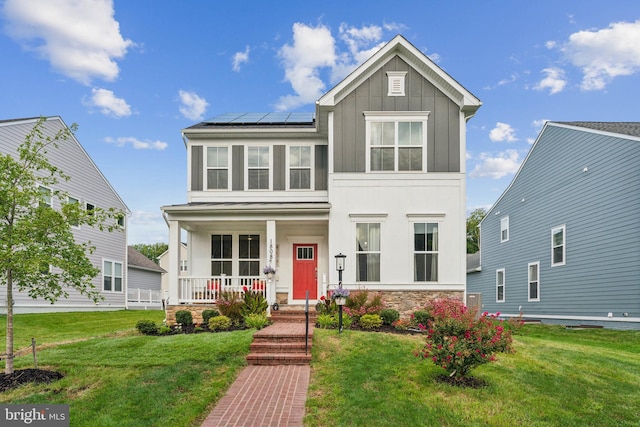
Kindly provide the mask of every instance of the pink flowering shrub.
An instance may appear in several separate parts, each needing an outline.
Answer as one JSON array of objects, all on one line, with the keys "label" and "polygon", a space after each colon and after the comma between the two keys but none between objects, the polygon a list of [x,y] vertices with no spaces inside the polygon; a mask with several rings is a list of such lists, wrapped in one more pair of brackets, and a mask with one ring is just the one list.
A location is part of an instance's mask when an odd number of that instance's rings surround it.
[{"label": "pink flowering shrub", "polygon": [[504,327],[502,320],[498,320],[499,313],[490,315],[486,311],[476,320],[474,311],[469,311],[461,301],[450,299],[436,299],[429,302],[426,308],[431,318],[426,326],[420,325],[427,333],[427,342],[423,349],[415,355],[421,358],[429,360],[447,371],[458,380],[468,377],[471,370],[477,366],[496,360],[494,353],[507,352],[512,352],[512,329]]},{"label": "pink flowering shrub", "polygon": [[345,313],[352,317],[357,321],[360,317],[366,314],[379,314],[383,307],[382,299],[380,293],[375,293],[371,298],[369,295],[369,291],[365,290],[358,290],[351,293],[347,299],[344,308]]}]

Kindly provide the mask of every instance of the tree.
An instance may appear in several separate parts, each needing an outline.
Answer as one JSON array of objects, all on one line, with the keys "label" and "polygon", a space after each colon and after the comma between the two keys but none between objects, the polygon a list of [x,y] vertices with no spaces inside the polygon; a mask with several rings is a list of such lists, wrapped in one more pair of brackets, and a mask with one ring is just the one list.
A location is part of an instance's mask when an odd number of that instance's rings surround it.
[{"label": "tree", "polygon": [[168,249],[168,243],[154,243],[152,244],[134,244],[133,247],[148,258],[157,264],[159,263],[159,256],[163,253]]},{"label": "tree", "polygon": [[466,222],[467,248],[467,254],[477,253],[479,249],[479,244],[480,232],[479,225],[482,220],[486,215],[487,211],[483,208],[478,208],[471,212]]},{"label": "tree", "polygon": [[[115,209],[104,209],[97,207],[89,212],[77,202],[65,202],[70,200],[67,193],[56,188],[60,180],[67,181],[71,178],[48,161],[47,150],[58,149],[58,142],[67,140],[77,128],[75,124],[59,131],[53,136],[45,136],[43,130],[46,120],[42,117],[25,137],[24,142],[19,146],[15,157],[8,153],[0,153],[0,285],[7,285],[6,312],[6,356],[5,373],[13,373],[13,298],[14,286],[17,291],[25,291],[34,299],[42,298],[53,303],[59,299],[68,297],[68,290],[75,289],[95,302],[103,299],[90,280],[100,272],[86,256],[95,249],[89,242],[76,242],[71,226],[88,225],[107,232],[119,229],[118,220],[124,213]],[[55,198],[63,202],[60,210],[53,209],[47,201]],[[45,187],[53,190],[43,191]]]}]

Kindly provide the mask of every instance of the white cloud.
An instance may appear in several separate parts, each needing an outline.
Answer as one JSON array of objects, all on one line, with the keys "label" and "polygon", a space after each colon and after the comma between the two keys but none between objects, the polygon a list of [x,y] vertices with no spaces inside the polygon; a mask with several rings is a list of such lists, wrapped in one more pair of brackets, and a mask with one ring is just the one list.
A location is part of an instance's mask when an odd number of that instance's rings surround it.
[{"label": "white cloud", "polygon": [[568,40],[562,47],[562,51],[574,66],[581,68],[583,77],[580,87],[584,90],[601,90],[616,77],[636,74],[640,69],[640,19],[633,22],[619,22],[610,24],[608,28],[590,31],[586,30],[571,34]]},{"label": "white cloud", "polygon": [[280,111],[293,109],[301,105],[313,102],[319,98],[325,89],[325,85],[319,75],[319,70],[324,67],[333,68],[336,62],[335,41],[328,27],[321,25],[311,27],[301,23],[294,23],[293,28],[293,45],[285,44],[279,51],[278,55],[282,59],[285,70],[285,78],[291,85],[296,95],[282,96],[275,108]]},{"label": "white cloud", "polygon": [[106,137],[105,140],[107,143],[111,143],[121,147],[125,146],[126,144],[130,144],[134,149],[139,150],[145,150],[149,149],[158,150],[163,150],[168,147],[168,143],[159,140],[153,141],[145,140],[141,140],[134,137],[120,137],[116,138]]},{"label": "white cloud", "polygon": [[520,156],[517,150],[507,150],[494,156],[487,153],[482,153],[480,156],[481,163],[477,165],[469,175],[472,178],[476,178],[487,177],[495,179],[499,179],[507,175],[516,173],[521,163]]},{"label": "white cloud", "polygon": [[291,84],[294,94],[281,97],[275,107],[278,110],[290,110],[305,104],[313,103],[323,95],[326,87],[320,72],[326,71],[329,75],[329,82],[333,84],[341,80],[358,66],[369,58],[385,44],[382,40],[385,31],[390,31],[395,28],[399,28],[398,24],[386,24],[382,27],[374,25],[364,26],[358,28],[341,24],[338,31],[339,39],[347,49],[342,51],[338,50],[337,41],[329,28],[321,24],[314,27],[296,22],[293,26],[293,43],[282,46],[279,52],[285,71],[285,80]]},{"label": "white cloud", "polygon": [[246,45],[246,48],[244,52],[237,52],[234,54],[232,63],[233,65],[232,67],[234,71],[239,72],[242,64],[247,63],[249,59],[250,47]]},{"label": "white cloud", "polygon": [[542,90],[549,89],[549,94],[553,95],[562,91],[567,83],[564,70],[557,68],[547,68],[542,70],[542,73],[546,73],[546,77],[539,82],[534,88],[536,90]]},{"label": "white cloud", "polygon": [[99,88],[93,88],[91,98],[88,100],[83,100],[84,104],[91,107],[95,107],[99,108],[102,114],[118,118],[132,115],[131,108],[124,99],[118,97],[110,90]]},{"label": "white cloud", "polygon": [[515,136],[515,130],[509,125],[505,123],[497,122],[496,127],[489,132],[489,138],[494,142],[513,142],[518,140]]},{"label": "white cloud", "polygon": [[162,217],[162,214],[158,212],[149,212],[141,210],[134,210],[128,220],[128,240],[130,244],[145,243],[149,243],[168,242],[168,229],[166,224]]},{"label": "white cloud", "polygon": [[24,49],[35,52],[48,61],[55,70],[83,84],[89,85],[94,78],[110,81],[115,80],[119,73],[119,68],[115,60],[123,58],[134,43],[130,40],[124,39],[120,33],[119,23],[114,19],[113,0],[10,0],[6,0],[3,9],[7,24],[7,33],[15,40],[21,43]]},{"label": "white cloud", "polygon": [[193,120],[202,120],[208,104],[205,99],[201,97],[194,92],[179,90],[179,96],[181,104],[179,108],[180,113],[186,118]]}]

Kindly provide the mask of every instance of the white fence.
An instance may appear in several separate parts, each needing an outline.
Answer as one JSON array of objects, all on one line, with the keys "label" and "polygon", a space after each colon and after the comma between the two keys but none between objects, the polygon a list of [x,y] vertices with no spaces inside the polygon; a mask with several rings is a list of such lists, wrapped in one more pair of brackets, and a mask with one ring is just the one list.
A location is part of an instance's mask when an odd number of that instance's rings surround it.
[{"label": "white fence", "polygon": [[136,288],[129,288],[127,292],[127,297],[128,307],[150,309],[163,309],[162,300],[162,291],[158,290],[152,290]]},{"label": "white fence", "polygon": [[214,277],[179,277],[179,303],[193,304],[196,303],[215,303],[220,297],[222,293],[234,293],[240,295],[247,291],[252,291],[262,293],[267,299],[267,280],[258,276],[218,276]]}]

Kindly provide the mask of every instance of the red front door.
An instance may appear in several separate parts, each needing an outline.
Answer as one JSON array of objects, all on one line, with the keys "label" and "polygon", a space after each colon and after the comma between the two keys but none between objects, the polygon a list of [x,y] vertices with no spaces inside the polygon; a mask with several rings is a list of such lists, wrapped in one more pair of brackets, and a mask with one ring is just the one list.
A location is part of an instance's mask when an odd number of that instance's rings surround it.
[{"label": "red front door", "polygon": [[313,300],[317,299],[317,244],[293,244],[293,300],[302,300],[306,298],[306,291],[309,291],[309,299]]}]

